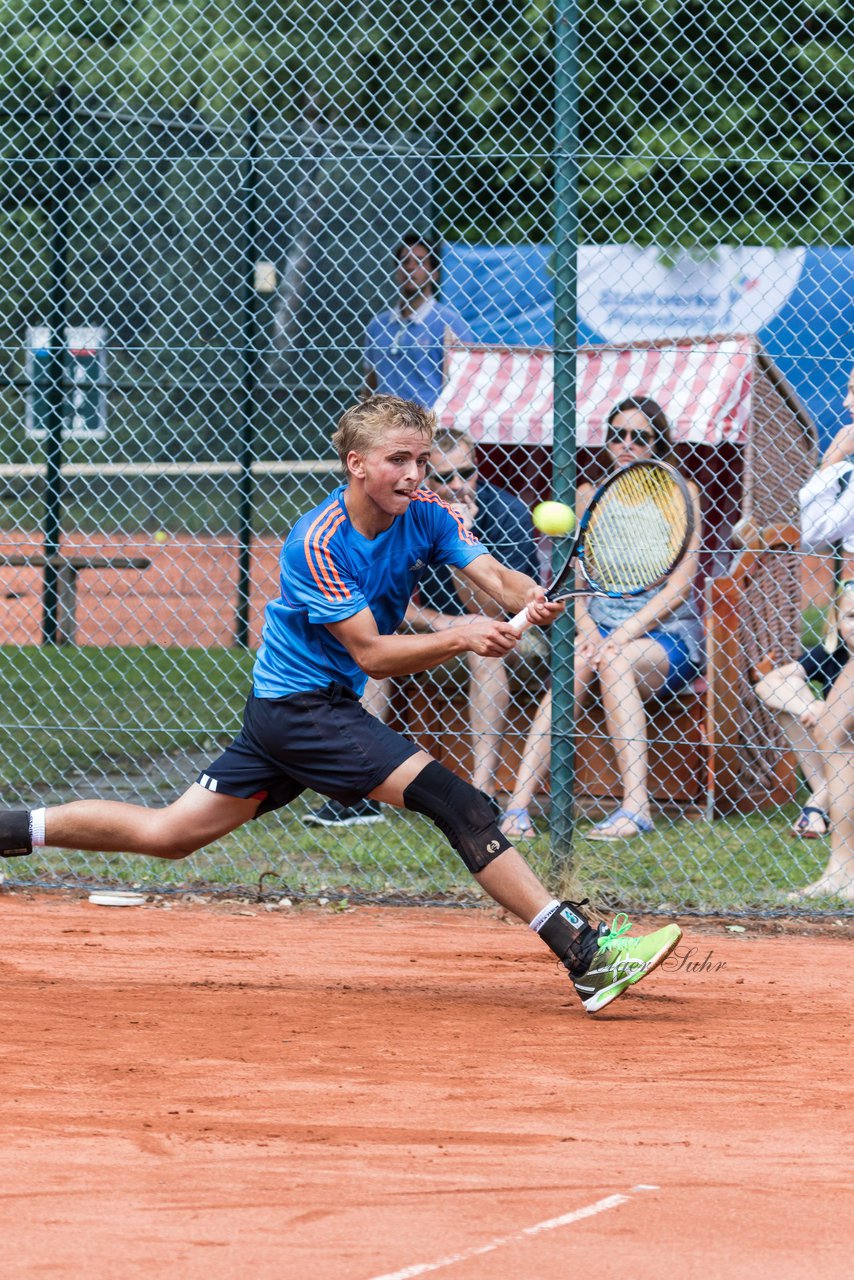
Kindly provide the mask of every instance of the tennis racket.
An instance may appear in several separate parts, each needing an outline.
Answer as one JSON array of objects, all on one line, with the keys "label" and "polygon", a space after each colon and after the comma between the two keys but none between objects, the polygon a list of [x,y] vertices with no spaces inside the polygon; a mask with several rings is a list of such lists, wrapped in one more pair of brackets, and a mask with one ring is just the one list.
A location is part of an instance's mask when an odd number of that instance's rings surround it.
[{"label": "tennis racket", "polygon": [[[620,469],[599,486],[583,514],[567,558],[546,594],[550,602],[578,596],[599,596],[627,598],[641,594],[663,583],[683,559],[693,536],[695,523],[692,496],[685,481],[674,468],[663,462],[641,460]],[[521,634],[530,624],[526,607],[508,623]],[[577,571],[587,585],[579,587],[574,586]]]}]

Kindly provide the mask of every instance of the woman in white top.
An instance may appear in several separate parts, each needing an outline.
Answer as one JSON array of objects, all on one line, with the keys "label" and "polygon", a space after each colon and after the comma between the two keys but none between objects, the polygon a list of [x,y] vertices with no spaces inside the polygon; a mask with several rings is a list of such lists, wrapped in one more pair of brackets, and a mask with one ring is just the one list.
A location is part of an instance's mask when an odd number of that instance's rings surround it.
[{"label": "woman in white top", "polygon": [[852,421],[843,426],[835,435],[815,473],[799,492],[802,548],[807,551],[822,551],[840,543],[846,556],[854,556],[854,369],[849,377],[844,406],[852,416]]}]

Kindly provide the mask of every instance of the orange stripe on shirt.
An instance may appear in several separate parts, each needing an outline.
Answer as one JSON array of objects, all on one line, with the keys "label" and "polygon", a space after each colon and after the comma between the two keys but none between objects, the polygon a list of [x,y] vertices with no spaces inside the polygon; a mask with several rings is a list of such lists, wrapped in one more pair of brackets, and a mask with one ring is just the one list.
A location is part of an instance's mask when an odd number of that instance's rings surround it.
[{"label": "orange stripe on shirt", "polygon": [[345,599],[349,599],[352,594],[341,579],[328,548],[330,540],[345,519],[345,515],[342,511],[339,517],[326,533],[319,554],[322,554],[326,570],[333,580],[338,589],[342,592]]},{"label": "orange stripe on shirt", "polygon": [[312,559],[313,544],[311,540],[317,529],[318,525],[322,525],[326,522],[330,515],[334,516],[339,510],[337,504],[333,504],[333,506],[321,512],[310,527],[304,543],[304,551],[308,566],[317,585],[326,597],[333,599],[337,598],[324,584],[319,576]]},{"label": "orange stripe on shirt", "polygon": [[457,524],[460,539],[471,545],[480,545],[480,540],[470,531],[466,529],[463,519],[454,511],[448,502],[440,498],[430,490],[419,490],[412,492],[411,501],[421,501],[442,507],[447,510]]},{"label": "orange stripe on shirt", "polygon": [[328,598],[335,600],[342,600],[349,597],[349,593],[338,577],[338,585],[333,579],[338,576],[326,547],[328,540],[345,519],[345,514],[337,504],[325,512],[323,518],[313,526],[310,532],[310,565],[316,581]]},{"label": "orange stripe on shirt", "polygon": [[342,587],[340,591],[333,582],[323,558],[323,549],[321,539],[330,523],[335,525],[331,532],[346,518],[339,505],[335,503],[321,513],[310,527],[305,543],[305,552],[308,565],[316,584],[327,598],[338,601],[350,594]]}]

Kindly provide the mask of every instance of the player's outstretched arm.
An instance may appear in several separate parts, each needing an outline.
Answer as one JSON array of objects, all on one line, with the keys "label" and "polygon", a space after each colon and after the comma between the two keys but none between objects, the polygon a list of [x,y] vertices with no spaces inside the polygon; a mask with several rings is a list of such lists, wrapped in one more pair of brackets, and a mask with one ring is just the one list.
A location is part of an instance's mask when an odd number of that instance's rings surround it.
[{"label": "player's outstretched arm", "polygon": [[413,674],[440,666],[451,658],[465,652],[474,652],[484,656],[503,657],[517,645],[519,637],[503,620],[474,615],[458,626],[428,634],[379,634],[371,609],[364,609],[342,622],[327,625],[328,629],[348,651],[353,659],[366,674],[377,679]]},{"label": "player's outstretched arm", "polygon": [[562,613],[565,606],[563,602],[553,604],[546,601],[545,591],[528,575],[507,567],[491,555],[482,555],[458,572],[472,583],[473,587],[490,596],[512,617],[528,606],[530,621],[536,625],[549,625]]}]

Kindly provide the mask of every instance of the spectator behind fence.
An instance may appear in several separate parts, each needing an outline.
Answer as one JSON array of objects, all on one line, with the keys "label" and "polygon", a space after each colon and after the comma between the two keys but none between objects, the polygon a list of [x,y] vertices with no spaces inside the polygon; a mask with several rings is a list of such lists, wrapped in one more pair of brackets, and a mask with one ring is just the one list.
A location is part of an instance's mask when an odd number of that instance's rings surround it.
[{"label": "spectator behind fence", "polygon": [[391,394],[417,403],[432,409],[444,385],[446,351],[451,345],[473,341],[473,335],[457,312],[437,298],[440,274],[438,250],[424,237],[414,232],[408,232],[394,250],[396,264],[395,279],[398,296],[395,305],[379,313],[368,324],[364,349],[366,387],[368,392]]},{"label": "spectator behind fence", "polygon": [[844,405],[853,419],[836,433],[815,473],[799,492],[802,548],[806,551],[827,551],[840,544],[846,555],[854,555],[854,369],[849,377]]},{"label": "spectator behind fence", "polygon": [[[854,901],[854,579],[844,579],[830,612],[824,644],[806,651],[798,662],[776,667],[762,677],[756,687],[757,696],[776,717],[796,753],[811,795],[792,829],[794,835],[813,839],[830,833],[830,856],[826,867],[819,879],[790,896],[795,899],[834,895]],[[835,435],[816,472],[799,493],[802,545],[806,551],[827,551],[840,545],[846,555],[854,555],[854,373],[852,369],[844,404],[853,419]],[[816,696],[810,684],[819,684],[827,701]]]},{"label": "spectator behind fence", "polygon": [[[441,428],[434,438],[426,480],[427,487],[451,506],[463,524],[491,553],[501,558],[508,566],[537,579],[538,561],[530,513],[519,498],[479,478],[473,440],[463,432]],[[477,788],[492,797],[510,696],[509,669],[536,653],[539,644],[543,658],[548,647],[542,632],[534,628],[523,636],[518,648],[505,659],[467,653],[469,719],[473,760],[472,779]],[[438,632],[465,624],[474,613],[500,616],[494,601],[475,592],[451,566],[434,566],[425,571],[419,582],[418,595],[407,611],[406,625],[415,632]],[[381,816],[380,806],[370,799],[345,807],[331,799],[305,817],[308,825],[345,826],[376,822]],[[383,721],[388,718],[392,682],[370,680],[363,701],[368,711]]]},{"label": "spectator behind fence", "polygon": [[[580,599],[576,604],[575,703],[585,700],[598,677],[607,730],[612,740],[623,802],[588,833],[592,840],[619,841],[653,830],[648,787],[648,751],[645,703],[650,697],[678,691],[699,673],[702,663],[702,625],[693,600],[700,536],[699,494],[692,483],[696,528],[688,553],[663,587],[628,600]],[[604,461],[610,471],[641,459],[667,457],[671,448],[669,424],[659,404],[651,399],[633,396],[618,403],[609,414]],[[517,783],[501,829],[513,839],[534,835],[529,807],[547,772],[550,746],[551,696],[549,692],[537,710],[526,743]],[[592,494],[592,485],[581,485],[578,492],[579,512],[585,508]]]},{"label": "spectator behind fence", "polygon": [[[794,836],[810,839],[826,836],[832,828],[828,802],[834,780],[831,770],[831,762],[846,775],[844,810],[850,811],[854,794],[850,733],[846,734],[844,726],[854,682],[854,580],[843,581],[839,595],[830,610],[825,641],[805,651],[798,661],[775,667],[758,681],[755,694],[776,719],[797,757],[811,795],[791,829]],[[806,897],[836,893],[854,898],[854,866],[844,867],[852,854],[839,849],[818,881],[798,892]],[[817,695],[813,686],[821,688],[822,697]],[[842,698],[835,693],[839,684]]]}]

